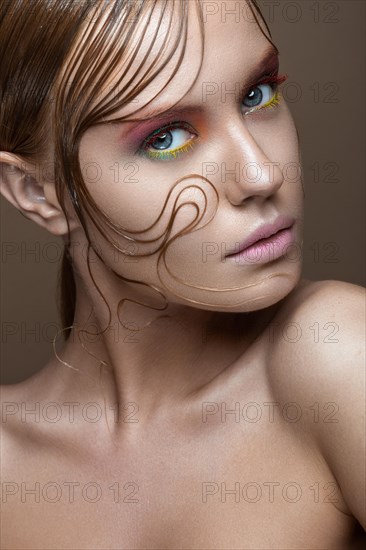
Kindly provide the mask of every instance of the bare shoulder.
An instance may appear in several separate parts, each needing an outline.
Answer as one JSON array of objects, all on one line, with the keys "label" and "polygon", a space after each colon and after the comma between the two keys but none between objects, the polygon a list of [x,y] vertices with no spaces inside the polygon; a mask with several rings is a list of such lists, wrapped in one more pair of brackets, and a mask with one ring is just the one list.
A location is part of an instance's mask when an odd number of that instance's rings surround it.
[{"label": "bare shoulder", "polygon": [[[297,362],[287,363],[287,368],[292,369],[297,364],[314,360],[314,368],[317,364],[322,365],[322,374],[340,372],[339,368],[344,375],[351,370],[361,371],[360,364],[356,365],[351,359],[361,358],[365,345],[366,301],[366,291],[363,287],[349,283],[334,280],[316,282],[303,280],[301,284],[284,302],[283,306],[277,313],[272,328],[273,353],[279,360],[284,353]],[[308,369],[308,374],[313,373],[316,377],[320,374],[318,369]],[[342,364],[341,358],[347,359],[346,364]]]},{"label": "bare shoulder", "polygon": [[41,397],[44,375],[47,369],[43,368],[26,379],[17,383],[0,386],[1,420],[1,428],[6,430],[6,428],[13,427],[18,424],[22,417],[22,411],[27,411],[27,403],[32,402],[36,403]]},{"label": "bare shoulder", "polygon": [[0,437],[1,443],[0,450],[1,472],[2,478],[6,487],[9,482],[13,482],[17,477],[16,472],[20,466],[20,462],[24,447],[21,443],[25,441],[24,432],[24,427],[21,417],[21,403],[25,402],[24,397],[24,383],[8,385],[2,385],[0,389],[1,403],[1,416]]},{"label": "bare shoulder", "polygon": [[271,347],[273,362],[269,374],[278,392],[287,396],[300,394],[313,399],[317,396],[328,401],[337,401],[336,397],[342,400],[357,396],[353,393],[357,390],[359,399],[365,396],[360,392],[365,374],[365,361],[366,292],[363,287],[339,281],[323,281],[315,282],[304,280],[300,286],[285,300],[283,306],[278,312],[271,327]]},{"label": "bare shoulder", "polygon": [[365,504],[365,479],[364,475],[365,453],[365,387],[366,379],[365,368],[366,296],[364,288],[353,284],[332,280],[316,282],[303,281],[297,290],[288,298],[276,316],[272,330],[272,359],[268,374],[275,395],[282,401],[295,403],[308,421],[307,425],[323,456],[338,482],[347,505],[361,525],[366,529]]},{"label": "bare shoulder", "polygon": [[46,366],[30,377],[18,383],[0,386],[1,423],[0,430],[1,446],[0,450],[2,474],[8,476],[14,472],[19,472],[26,457],[29,453],[33,453],[43,436],[42,409],[42,402],[51,386],[47,384],[48,373]]},{"label": "bare shoulder", "polygon": [[[360,286],[340,281],[330,280],[314,282],[307,280],[302,280],[300,285],[285,299],[283,304],[276,314],[272,327],[272,336],[273,352],[280,356],[284,351],[288,354],[290,350],[296,354],[306,349],[308,358],[312,353],[319,358],[331,357],[338,354],[343,350],[357,347],[360,353],[364,341],[366,304],[366,289]],[[328,346],[324,344],[335,344]]]},{"label": "bare shoulder", "polygon": [[292,396],[324,403],[333,402],[339,405],[364,399],[365,355],[366,292],[363,287],[339,281],[326,281],[314,282],[305,280],[284,302],[283,306],[276,315],[271,327],[271,365],[269,375],[276,391],[280,396],[288,398]]}]

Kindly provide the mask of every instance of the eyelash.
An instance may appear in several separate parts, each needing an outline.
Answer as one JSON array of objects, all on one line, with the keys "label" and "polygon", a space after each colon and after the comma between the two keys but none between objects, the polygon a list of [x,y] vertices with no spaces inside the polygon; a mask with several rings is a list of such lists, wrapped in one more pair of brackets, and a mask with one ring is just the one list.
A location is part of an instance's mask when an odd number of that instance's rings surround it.
[{"label": "eyelash", "polygon": [[[195,134],[189,124],[183,121],[172,121],[163,127],[158,129],[148,136],[143,142],[141,146],[135,153],[139,155],[154,160],[169,160],[181,155],[194,147],[193,141],[198,141],[192,139],[186,144],[168,152],[157,152],[146,151],[145,148],[155,141],[156,138],[169,131],[177,128],[186,130],[192,134]],[[263,79],[248,89],[245,93],[244,100],[250,91],[251,91],[261,85],[270,84],[274,93],[270,101],[269,101],[260,107],[255,107],[244,113],[244,116],[268,108],[277,108],[281,102],[281,97],[279,94],[279,86],[287,80],[287,75],[279,75],[275,72],[268,75]],[[195,136],[199,139],[197,135]]]}]

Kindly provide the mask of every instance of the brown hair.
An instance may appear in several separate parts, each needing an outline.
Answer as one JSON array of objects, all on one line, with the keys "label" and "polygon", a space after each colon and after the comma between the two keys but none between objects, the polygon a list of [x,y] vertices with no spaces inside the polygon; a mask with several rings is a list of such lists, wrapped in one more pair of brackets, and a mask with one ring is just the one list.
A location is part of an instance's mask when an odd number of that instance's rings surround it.
[{"label": "brown hair", "polygon": [[[0,83],[1,104],[0,125],[0,150],[11,152],[28,162],[37,163],[46,162],[50,137],[52,131],[54,178],[57,197],[66,217],[65,194],[66,188],[91,246],[83,211],[89,213],[94,224],[96,213],[110,227],[118,230],[98,207],[86,189],[78,161],[79,143],[86,130],[131,102],[154,78],[170,60],[183,38],[183,48],[176,67],[166,86],[177,71],[184,55],[186,40],[188,0],[116,0],[112,3],[106,0],[0,0],[0,56],[1,60]],[[128,91],[130,82],[142,73],[143,61],[128,83],[124,71],[112,89],[101,100],[100,91],[119,65],[128,58],[128,68],[138,52],[138,45],[132,53],[130,41],[143,14],[152,14],[158,4],[162,9],[156,33],[152,39],[149,51],[153,46],[164,14],[172,7],[170,25],[177,4],[179,8],[179,23],[176,41],[172,41],[169,57],[161,63],[159,54],[142,75],[137,84]],[[76,290],[72,264],[68,251],[70,228],[64,250],[58,287],[62,327],[69,327],[74,322]],[[248,0],[248,5],[259,27],[258,14],[271,35],[256,0]],[[199,15],[203,49],[203,21],[201,0],[195,0]],[[146,24],[139,43],[145,38]],[[121,117],[113,120],[135,120]],[[88,253],[88,268],[91,276]],[[69,330],[63,334],[68,338]]]}]

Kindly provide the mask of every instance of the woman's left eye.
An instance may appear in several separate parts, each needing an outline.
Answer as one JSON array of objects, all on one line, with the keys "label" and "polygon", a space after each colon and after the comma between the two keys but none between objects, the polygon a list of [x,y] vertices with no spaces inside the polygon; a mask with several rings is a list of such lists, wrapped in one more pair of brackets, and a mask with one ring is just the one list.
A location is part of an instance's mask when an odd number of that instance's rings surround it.
[{"label": "woman's left eye", "polygon": [[250,91],[245,97],[242,103],[251,110],[244,113],[247,114],[271,104],[279,104],[279,99],[277,90],[273,91],[273,86],[268,83],[263,83],[253,87]]},{"label": "woman's left eye", "polygon": [[276,71],[264,77],[266,78],[260,82],[249,90],[249,91],[244,98],[243,103],[249,110],[245,111],[243,115],[247,115],[256,111],[268,108],[276,108],[281,102],[281,97],[279,93],[279,87],[287,80],[288,76],[286,75],[279,75],[277,71]]},{"label": "woman's left eye", "polygon": [[137,153],[148,158],[161,160],[175,158],[184,152],[193,147],[192,142],[197,135],[188,124],[180,121],[176,121],[152,133],[143,143]]}]

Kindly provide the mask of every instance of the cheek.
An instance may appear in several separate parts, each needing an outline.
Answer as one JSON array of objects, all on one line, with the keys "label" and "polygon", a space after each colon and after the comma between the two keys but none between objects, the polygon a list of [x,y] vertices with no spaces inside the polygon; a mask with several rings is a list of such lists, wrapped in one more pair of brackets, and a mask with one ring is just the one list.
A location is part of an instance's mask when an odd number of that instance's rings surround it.
[{"label": "cheek", "polygon": [[277,162],[282,166],[292,163],[300,164],[298,137],[295,124],[289,108],[282,98],[282,103],[273,117],[260,120],[248,119],[247,126],[251,134],[268,158],[273,162]]},{"label": "cheek", "polygon": [[283,103],[280,122],[280,127],[279,129],[281,138],[279,141],[279,145],[281,145],[279,152],[285,163],[292,163],[300,166],[301,161],[300,156],[299,143],[299,139],[295,123],[293,118],[286,103]]},{"label": "cheek", "polygon": [[[138,237],[145,241],[159,238],[158,242],[144,245],[150,251],[157,248],[168,232],[172,236],[186,227],[199,215],[195,207],[186,203],[193,202],[202,211],[205,201],[201,179],[188,177],[190,172],[186,162],[156,162],[131,155],[123,157],[118,147],[116,137],[112,135],[112,131],[90,129],[81,141],[79,158],[84,181],[88,191],[100,210],[108,216],[113,224],[122,226],[125,234]],[[213,193],[212,189],[206,189],[206,195]]]},{"label": "cheek", "polygon": [[281,157],[281,168],[283,173],[285,186],[286,188],[290,187],[291,196],[298,205],[300,212],[303,205],[304,190],[303,183],[303,168],[302,166],[299,139],[295,123],[287,105],[284,104],[282,125],[281,132],[281,144],[278,153]]},{"label": "cheek", "polygon": [[[91,130],[84,136],[80,146],[80,164],[85,185],[92,198],[100,210],[110,218],[113,224],[120,225],[127,231],[144,231],[155,223],[164,208],[164,204],[172,185],[173,176],[166,175],[163,171],[151,170],[145,160],[131,156],[123,157],[114,140],[105,136],[105,141],[98,133],[98,138]],[[158,234],[160,230],[155,230],[154,237]],[[166,213],[161,217],[166,219]]]},{"label": "cheek", "polygon": [[[151,167],[146,161],[139,159],[131,161],[131,157],[123,161],[113,146],[97,147],[90,136],[84,136],[80,149],[80,163],[86,188],[99,209],[104,213],[122,234],[107,225],[99,216],[95,216],[97,225],[101,227],[106,236],[99,231],[92,221],[88,220],[87,224],[92,242],[105,263],[111,267],[118,273],[128,278],[156,282],[157,258],[165,241],[175,236],[179,231],[183,231],[197,216],[196,208],[186,203],[193,202],[203,211],[204,199],[201,191],[192,189],[192,183],[198,183],[192,180],[175,183],[186,174],[186,166],[182,163],[181,174],[178,169]],[[114,243],[127,254],[121,253],[110,243]]]},{"label": "cheek", "polygon": [[[291,180],[295,178],[294,172],[299,173],[298,182],[301,178],[301,163],[299,145],[299,140],[294,120],[286,103],[283,103],[277,129],[279,138],[277,141],[277,154],[282,166],[285,180],[289,179]],[[286,178],[288,174],[290,178]]]}]

